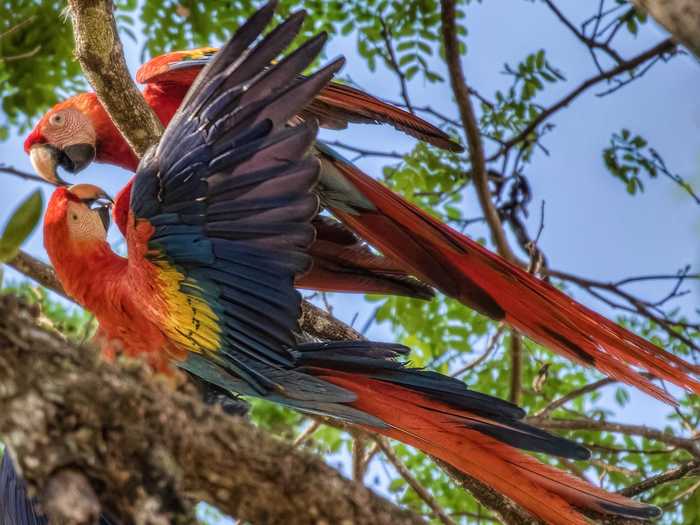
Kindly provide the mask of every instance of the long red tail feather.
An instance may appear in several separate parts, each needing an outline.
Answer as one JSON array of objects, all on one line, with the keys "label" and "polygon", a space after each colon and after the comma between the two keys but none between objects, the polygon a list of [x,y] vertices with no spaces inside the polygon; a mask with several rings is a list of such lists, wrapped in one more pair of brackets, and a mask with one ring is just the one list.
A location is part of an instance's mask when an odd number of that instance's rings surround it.
[{"label": "long red tail feather", "polygon": [[370,429],[415,447],[450,464],[462,472],[479,480],[511,499],[534,515],[551,525],[587,525],[591,523],[576,509],[588,509],[596,512],[646,518],[658,516],[658,509],[600,489],[580,479],[540,462],[533,457],[459,423],[458,417],[473,417],[448,408],[440,402],[403,387],[357,375],[331,371],[323,378],[356,393],[359,399],[352,406],[369,413],[390,425],[389,429]]},{"label": "long red tail feather", "polygon": [[443,224],[351,165],[334,158],[326,157],[343,176],[375,206],[375,210],[353,213],[340,209],[332,210],[343,222],[387,256],[401,263],[406,270],[444,293],[493,318],[505,321],[534,340],[581,364],[593,367],[614,378],[634,386],[667,403],[675,403],[673,398],[637,370],[641,369],[700,395],[700,382],[691,376],[698,373],[697,368],[576,302],[559,290],[493,253],[474,241]]},{"label": "long red tail feather", "polygon": [[463,151],[463,147],[454,141],[443,131],[424,120],[405,110],[383,101],[365,92],[347,85],[336,83],[330,83],[318,94],[305,111],[319,118],[321,123],[338,120],[343,128],[346,122],[387,123],[399,130],[421,140],[443,149],[459,152]]}]

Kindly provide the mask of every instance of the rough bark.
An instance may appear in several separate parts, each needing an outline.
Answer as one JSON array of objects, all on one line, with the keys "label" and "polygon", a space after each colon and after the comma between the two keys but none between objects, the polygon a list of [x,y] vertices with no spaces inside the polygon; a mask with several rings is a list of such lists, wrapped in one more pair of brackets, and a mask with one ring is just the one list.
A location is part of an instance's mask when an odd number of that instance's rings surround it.
[{"label": "rough bark", "polygon": [[88,80],[100,99],[111,118],[138,157],[142,157],[149,147],[157,142],[163,130],[161,123],[155,114],[145,102],[129,73],[125,62],[122,45],[117,32],[116,23],[113,14],[113,2],[109,0],[68,0],[75,37],[75,54]]},{"label": "rough bark", "polygon": [[[471,493],[483,506],[490,509],[503,518],[503,522],[509,525],[529,525],[538,523],[512,502],[489,487],[475,479],[460,472],[444,463],[437,461],[460,486]],[[300,321],[301,328],[307,333],[323,340],[357,340],[362,338],[361,334],[310,303],[304,302],[302,306],[302,317]],[[22,252],[10,264],[16,269],[31,278],[38,280],[45,286],[62,294],[62,288],[56,279],[52,268]],[[26,264],[29,260],[34,264]],[[0,374],[0,387],[2,378]],[[3,432],[0,426],[0,434]]]},{"label": "rough bark", "polygon": [[700,3],[696,0],[630,0],[636,7],[646,12],[673,35],[676,40],[689,49],[696,57],[700,58]]},{"label": "rough bark", "polygon": [[49,505],[69,501],[71,511],[82,507],[89,516],[96,511],[90,495],[93,491],[102,507],[117,513],[124,523],[168,523],[175,519],[186,522],[192,501],[205,500],[229,514],[250,523],[320,524],[325,523],[382,524],[419,524],[423,520],[379,497],[360,484],[347,480],[317,457],[294,448],[292,444],[275,439],[246,422],[206,407],[187,392],[173,391],[172,387],[152,376],[138,363],[112,365],[99,359],[94,349],[74,347],[59,335],[37,327],[34,312],[11,296],[0,297],[0,435],[13,453],[30,488],[49,487]]},{"label": "rough bark", "polygon": [[43,286],[70,300],[57,278],[53,268],[40,260],[21,250],[14,258],[7,263],[11,267],[34,280]]}]

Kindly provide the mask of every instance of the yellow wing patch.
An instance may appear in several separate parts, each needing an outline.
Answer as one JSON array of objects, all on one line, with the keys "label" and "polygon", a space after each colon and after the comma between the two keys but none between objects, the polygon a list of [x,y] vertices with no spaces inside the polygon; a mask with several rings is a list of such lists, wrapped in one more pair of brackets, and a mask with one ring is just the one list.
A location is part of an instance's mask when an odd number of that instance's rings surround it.
[{"label": "yellow wing patch", "polygon": [[200,48],[183,52],[183,59],[186,60],[188,59],[193,60],[205,58],[215,54],[219,48],[207,47]]},{"label": "yellow wing patch", "polygon": [[[167,309],[164,320],[164,331],[174,344],[190,351],[198,353],[217,352],[221,346],[221,332],[220,319],[205,300],[195,293],[203,291],[196,281],[187,277],[167,262],[159,261],[154,264],[157,268],[157,276],[161,284],[160,292],[166,304]],[[182,288],[189,288],[194,293],[188,293]]]}]

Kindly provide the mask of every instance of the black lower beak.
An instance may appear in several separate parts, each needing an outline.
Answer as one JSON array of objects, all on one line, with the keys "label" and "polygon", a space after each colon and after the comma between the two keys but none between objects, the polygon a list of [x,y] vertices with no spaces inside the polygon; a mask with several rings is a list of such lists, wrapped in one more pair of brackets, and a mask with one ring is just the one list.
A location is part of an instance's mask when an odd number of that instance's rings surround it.
[{"label": "black lower beak", "polygon": [[109,231],[110,221],[111,209],[111,205],[105,205],[98,208],[97,209],[98,214],[106,232]]},{"label": "black lower beak", "polygon": [[60,152],[59,165],[69,172],[75,174],[87,167],[95,158],[95,147],[90,144],[76,144],[64,147]]}]

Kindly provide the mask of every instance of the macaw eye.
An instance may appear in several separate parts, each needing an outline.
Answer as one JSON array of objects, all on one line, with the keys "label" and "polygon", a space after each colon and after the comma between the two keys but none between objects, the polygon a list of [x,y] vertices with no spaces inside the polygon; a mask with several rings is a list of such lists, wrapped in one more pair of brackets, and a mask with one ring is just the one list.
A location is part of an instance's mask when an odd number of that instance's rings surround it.
[{"label": "macaw eye", "polygon": [[50,124],[54,126],[58,126],[58,127],[62,126],[65,122],[64,116],[61,114],[57,113],[52,115],[49,119]]}]

